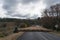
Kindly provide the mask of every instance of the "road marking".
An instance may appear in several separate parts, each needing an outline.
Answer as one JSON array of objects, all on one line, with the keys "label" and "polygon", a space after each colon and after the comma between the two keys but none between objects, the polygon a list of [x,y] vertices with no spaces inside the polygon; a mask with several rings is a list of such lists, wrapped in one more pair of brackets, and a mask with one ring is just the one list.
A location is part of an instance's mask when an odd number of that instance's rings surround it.
[{"label": "road marking", "polygon": [[51,40],[55,40],[51,37],[50,36],[50,35],[46,33],[41,33],[49,39]]},{"label": "road marking", "polygon": [[49,40],[45,37],[44,37],[41,33],[39,35],[45,40]]}]

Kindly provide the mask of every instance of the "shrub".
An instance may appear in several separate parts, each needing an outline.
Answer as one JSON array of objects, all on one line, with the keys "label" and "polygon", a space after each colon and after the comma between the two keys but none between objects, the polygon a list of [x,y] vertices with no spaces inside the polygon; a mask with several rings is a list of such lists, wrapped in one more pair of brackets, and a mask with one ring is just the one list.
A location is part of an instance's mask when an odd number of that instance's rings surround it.
[{"label": "shrub", "polygon": [[23,23],[20,25],[20,28],[24,28],[27,27],[27,24]]}]

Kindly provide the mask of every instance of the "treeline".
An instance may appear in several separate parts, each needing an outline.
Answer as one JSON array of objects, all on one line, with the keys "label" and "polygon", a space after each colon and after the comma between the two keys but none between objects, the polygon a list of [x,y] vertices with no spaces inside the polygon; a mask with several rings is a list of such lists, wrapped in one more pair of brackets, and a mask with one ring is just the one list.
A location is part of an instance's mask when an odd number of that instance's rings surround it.
[{"label": "treeline", "polygon": [[36,25],[40,23],[38,23],[38,19],[39,19],[41,18],[33,19],[22,19],[10,18],[0,18],[0,22],[15,22],[18,27],[20,24],[27,24],[27,26]]},{"label": "treeline", "polygon": [[12,22],[19,21],[19,19],[13,18],[0,18],[0,22]]},{"label": "treeline", "polygon": [[45,9],[42,15],[44,16],[42,17],[40,22],[41,24],[42,25],[47,28],[55,30],[56,29],[55,25],[58,25],[57,29],[60,30],[60,4],[57,4],[53,5],[47,9]]}]

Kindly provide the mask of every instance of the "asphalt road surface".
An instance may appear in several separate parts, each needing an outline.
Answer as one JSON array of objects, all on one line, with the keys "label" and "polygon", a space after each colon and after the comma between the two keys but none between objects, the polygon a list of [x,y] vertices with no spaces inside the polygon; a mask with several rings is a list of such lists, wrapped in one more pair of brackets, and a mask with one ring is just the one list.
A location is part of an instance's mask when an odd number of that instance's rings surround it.
[{"label": "asphalt road surface", "polygon": [[60,37],[53,34],[47,33],[49,32],[25,32],[22,36],[17,38],[17,40],[60,40]]}]

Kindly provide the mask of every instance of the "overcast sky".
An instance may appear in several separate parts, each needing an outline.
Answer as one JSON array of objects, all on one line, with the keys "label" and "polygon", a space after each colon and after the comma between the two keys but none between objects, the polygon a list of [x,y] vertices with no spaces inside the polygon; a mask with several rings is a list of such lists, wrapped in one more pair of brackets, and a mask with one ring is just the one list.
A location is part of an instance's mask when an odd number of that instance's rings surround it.
[{"label": "overcast sky", "polygon": [[42,14],[41,12],[43,12],[44,9],[47,8],[53,4],[59,3],[60,1],[60,0],[0,0],[0,17],[3,18],[34,18],[41,17],[41,13]]}]

